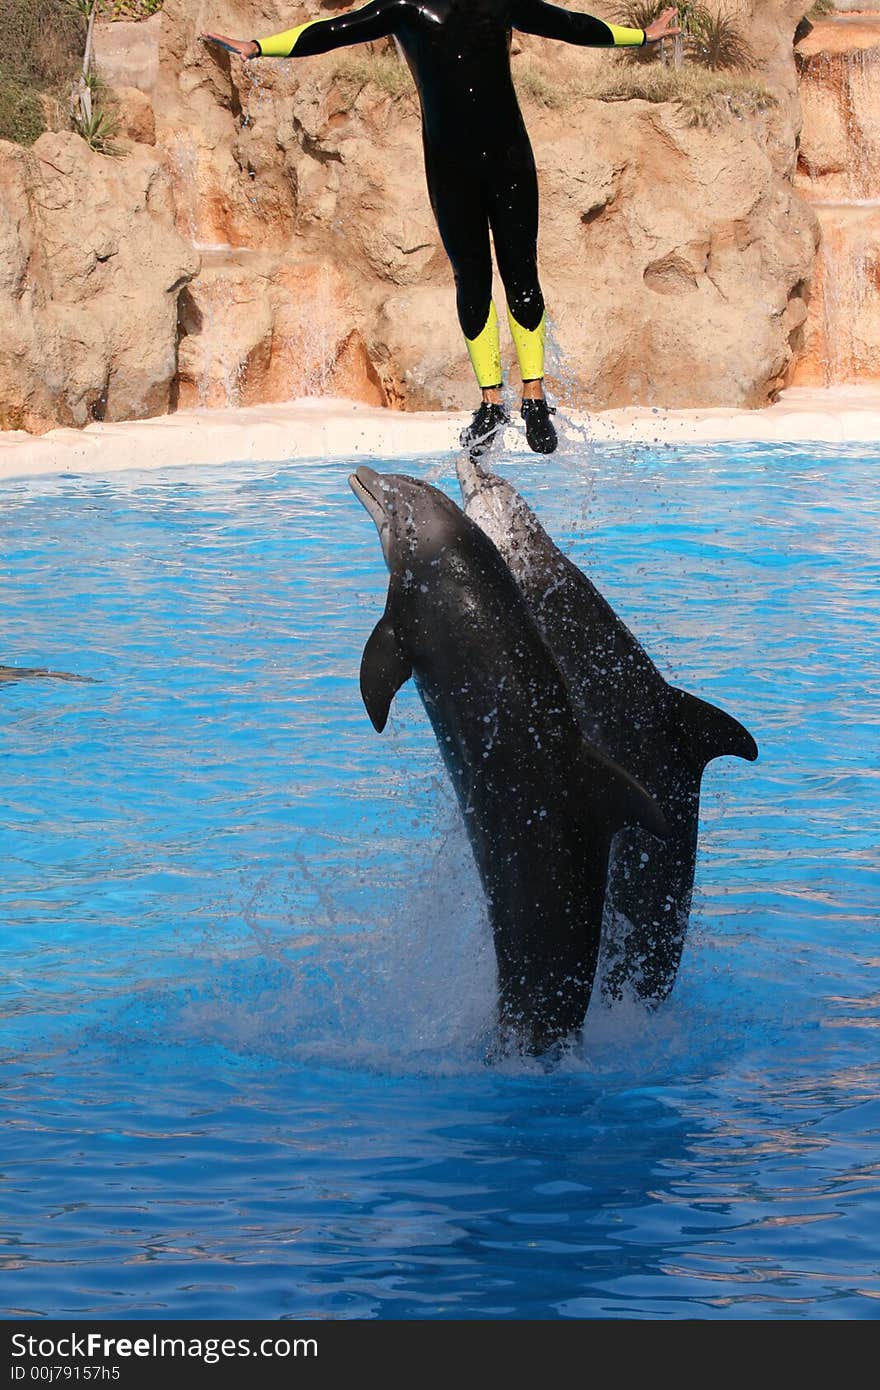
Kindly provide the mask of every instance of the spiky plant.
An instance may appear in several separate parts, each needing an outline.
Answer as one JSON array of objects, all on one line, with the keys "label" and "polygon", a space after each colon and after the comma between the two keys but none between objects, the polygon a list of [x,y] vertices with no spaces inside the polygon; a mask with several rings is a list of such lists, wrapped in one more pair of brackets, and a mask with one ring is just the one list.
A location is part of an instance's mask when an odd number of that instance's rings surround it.
[{"label": "spiky plant", "polygon": [[116,157],[122,152],[113,142],[113,137],[117,134],[118,124],[112,116],[95,106],[88,114],[81,112],[73,117],[73,128],[86,142],[93,151],[108,156]]},{"label": "spiky plant", "polygon": [[730,70],[747,71],[757,66],[754,52],[743,33],[738,19],[722,4],[716,11],[700,4],[688,6],[685,43],[686,53],[690,60],[712,71]]}]

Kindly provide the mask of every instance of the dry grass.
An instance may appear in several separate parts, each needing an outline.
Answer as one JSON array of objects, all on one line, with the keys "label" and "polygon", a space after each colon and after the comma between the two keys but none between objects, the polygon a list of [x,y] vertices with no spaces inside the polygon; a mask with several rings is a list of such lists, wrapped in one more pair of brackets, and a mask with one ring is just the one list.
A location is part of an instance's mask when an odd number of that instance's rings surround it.
[{"label": "dry grass", "polygon": [[690,65],[677,70],[659,65],[640,65],[618,63],[609,65],[589,77],[554,83],[541,69],[530,66],[517,70],[515,76],[517,89],[523,101],[553,109],[566,108],[586,98],[610,102],[633,100],[674,104],[687,125],[709,127],[716,126],[733,117],[753,116],[776,105],[776,99],[760,84],[737,73],[711,71]]},{"label": "dry grass", "polygon": [[591,94],[587,89],[587,84],[577,79],[564,79],[552,78],[542,69],[531,64],[516,64],[513,69],[515,86],[519,97],[524,102],[550,109],[563,109],[571,105],[580,98]]},{"label": "dry grass", "polygon": [[342,54],[332,67],[334,78],[352,99],[367,86],[372,85],[395,101],[408,95],[414,97],[414,86],[408,67],[394,52],[372,55],[362,52],[353,51]]},{"label": "dry grass", "polygon": [[0,0],[0,138],[24,144],[31,144],[45,128],[45,107],[54,99],[62,101],[81,62],[85,33],[84,19],[64,0]]}]

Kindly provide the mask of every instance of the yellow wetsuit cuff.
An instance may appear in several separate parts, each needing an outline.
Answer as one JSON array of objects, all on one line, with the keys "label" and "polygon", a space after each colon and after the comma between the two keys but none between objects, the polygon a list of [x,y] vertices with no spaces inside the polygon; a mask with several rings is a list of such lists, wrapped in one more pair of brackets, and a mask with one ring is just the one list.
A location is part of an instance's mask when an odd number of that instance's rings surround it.
[{"label": "yellow wetsuit cuff", "polygon": [[614,46],[643,46],[647,41],[645,29],[629,28],[612,24],[607,25],[613,36]]},{"label": "yellow wetsuit cuff", "polygon": [[546,328],[546,313],[542,314],[539,324],[533,329],[528,329],[519,324],[508,306],[508,321],[517,356],[522,381],[542,379],[544,375],[544,355]]},{"label": "yellow wetsuit cuff", "polygon": [[293,56],[297,42],[304,31],[320,21],[316,20],[310,20],[293,28],[272,36],[255,40],[259,48],[259,56],[265,56],[286,57]]},{"label": "yellow wetsuit cuff", "polygon": [[502,377],[498,320],[494,301],[490,301],[486,324],[476,338],[470,339],[465,336],[465,340],[472,365],[478,384],[482,389],[500,385]]}]

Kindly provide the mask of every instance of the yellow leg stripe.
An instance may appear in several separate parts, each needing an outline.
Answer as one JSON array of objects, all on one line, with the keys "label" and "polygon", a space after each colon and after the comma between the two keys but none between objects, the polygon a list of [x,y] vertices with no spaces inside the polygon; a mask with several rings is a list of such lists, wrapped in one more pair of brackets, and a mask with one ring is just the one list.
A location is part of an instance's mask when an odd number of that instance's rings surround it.
[{"label": "yellow leg stripe", "polygon": [[608,24],[613,37],[614,46],[643,46],[646,41],[644,29],[637,29]]},{"label": "yellow leg stripe", "polygon": [[499,330],[497,312],[493,301],[490,301],[489,313],[484,327],[475,339],[464,338],[479,387],[484,388],[499,384],[502,379]]},{"label": "yellow leg stripe", "polygon": [[272,36],[257,40],[260,46],[262,56],[288,57],[293,56],[297,41],[304,31],[320,21],[316,20],[310,20],[296,27]]},{"label": "yellow leg stripe", "polygon": [[517,322],[508,307],[508,320],[515,347],[522,380],[544,378],[544,354],[546,323],[546,314],[542,314],[541,320],[536,328],[531,330],[524,328]]}]

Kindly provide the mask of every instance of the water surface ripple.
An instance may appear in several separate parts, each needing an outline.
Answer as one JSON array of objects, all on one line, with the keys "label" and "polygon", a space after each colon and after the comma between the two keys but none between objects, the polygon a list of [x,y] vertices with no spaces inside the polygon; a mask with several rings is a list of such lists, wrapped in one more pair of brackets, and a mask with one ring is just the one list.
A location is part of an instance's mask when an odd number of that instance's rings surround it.
[{"label": "water surface ripple", "polygon": [[[592,1006],[581,1045],[559,1069],[482,1063],[494,998],[493,954],[471,857],[416,693],[403,690],[385,736],[374,734],[357,693],[360,651],[384,603],[385,573],[374,528],[346,486],[347,465],[314,461],[3,484],[2,661],[80,671],[96,684],[24,683],[3,688],[0,919],[2,1146],[0,1153],[0,1316],[472,1318],[874,1318],[880,1305],[880,992],[878,808],[880,801],[880,543],[877,457],[865,446],[627,448],[581,444],[547,460],[517,459],[503,468],[635,631],[668,678],[730,709],[758,738],[760,762],[715,761],[706,774],[693,924],[673,997],[657,1013]],[[434,479],[457,497],[450,459],[394,466]]]}]

